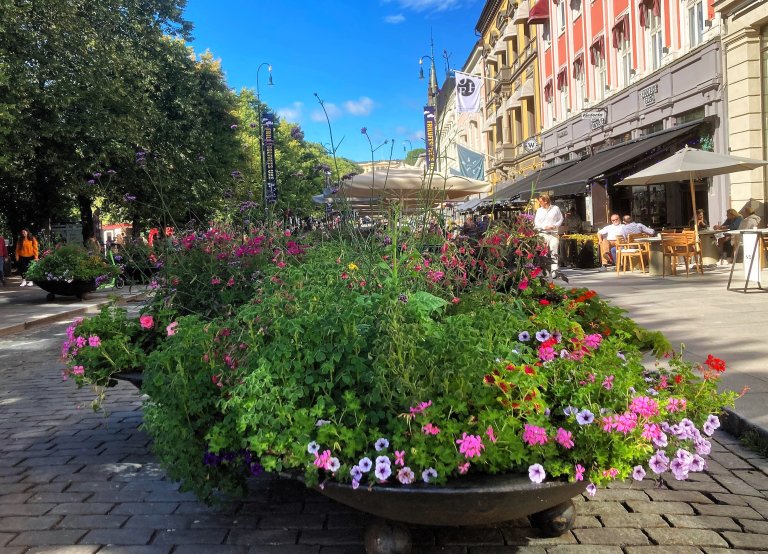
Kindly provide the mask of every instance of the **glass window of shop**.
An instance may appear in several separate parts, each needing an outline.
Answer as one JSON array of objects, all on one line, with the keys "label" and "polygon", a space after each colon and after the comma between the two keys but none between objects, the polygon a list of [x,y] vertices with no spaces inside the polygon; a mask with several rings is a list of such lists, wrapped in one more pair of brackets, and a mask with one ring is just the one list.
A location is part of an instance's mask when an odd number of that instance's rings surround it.
[{"label": "glass window of shop", "polygon": [[594,51],[594,64],[592,65],[593,71],[594,93],[593,100],[596,102],[602,101],[605,95],[607,82],[605,58],[602,51]]},{"label": "glass window of shop", "polygon": [[655,229],[661,229],[667,222],[667,213],[666,190],[665,185],[651,185],[647,186],[632,186],[632,202],[631,206],[632,214],[634,220],[649,226]]},{"label": "glass window of shop", "polygon": [[621,41],[619,43],[619,47],[617,53],[617,58],[619,70],[619,87],[622,88],[629,86],[631,78],[632,62],[632,51],[629,36],[623,36]]},{"label": "glass window of shop", "polygon": [[703,0],[689,0],[687,12],[689,35],[689,44],[691,49],[702,43],[705,23],[705,12]]}]

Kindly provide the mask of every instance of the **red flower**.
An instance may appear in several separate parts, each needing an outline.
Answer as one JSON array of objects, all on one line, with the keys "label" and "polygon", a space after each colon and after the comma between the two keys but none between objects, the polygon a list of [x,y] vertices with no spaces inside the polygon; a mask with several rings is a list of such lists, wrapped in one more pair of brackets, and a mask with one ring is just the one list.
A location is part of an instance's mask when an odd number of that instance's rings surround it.
[{"label": "red flower", "polygon": [[715,357],[710,354],[707,358],[705,362],[709,368],[714,370],[718,372],[723,372],[726,368],[725,361],[721,359]]},{"label": "red flower", "polygon": [[543,305],[545,306],[550,304],[550,302],[546,299],[540,299],[539,303],[541,304],[539,305]]}]

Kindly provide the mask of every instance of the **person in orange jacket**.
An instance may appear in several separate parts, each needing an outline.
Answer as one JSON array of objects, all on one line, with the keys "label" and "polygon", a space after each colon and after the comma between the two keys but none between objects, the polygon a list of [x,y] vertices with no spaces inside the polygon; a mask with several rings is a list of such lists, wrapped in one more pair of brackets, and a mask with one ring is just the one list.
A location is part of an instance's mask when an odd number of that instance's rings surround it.
[{"label": "person in orange jacket", "polygon": [[22,277],[22,282],[20,286],[33,286],[34,282],[25,280],[24,276],[31,262],[38,260],[38,241],[31,235],[27,229],[22,229],[20,236],[18,238],[15,249],[15,258],[18,264],[19,272]]}]

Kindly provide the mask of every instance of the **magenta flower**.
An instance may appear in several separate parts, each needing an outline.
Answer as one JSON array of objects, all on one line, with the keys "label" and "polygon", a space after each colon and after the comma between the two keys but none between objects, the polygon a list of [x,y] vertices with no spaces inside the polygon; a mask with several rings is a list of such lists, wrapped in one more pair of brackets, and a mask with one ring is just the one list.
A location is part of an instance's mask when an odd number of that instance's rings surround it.
[{"label": "magenta flower", "polygon": [[166,328],[167,336],[171,336],[177,333],[176,329],[178,325],[178,322],[174,321],[169,324]]},{"label": "magenta flower", "polygon": [[574,445],[572,438],[572,433],[562,428],[558,428],[556,438],[556,442],[565,448],[568,449],[572,448]]},{"label": "magenta flower", "polygon": [[492,443],[496,443],[497,442],[497,438],[495,436],[494,431],[492,426],[489,426],[486,431],[486,434]]},{"label": "magenta flower", "polygon": [[653,399],[646,396],[632,398],[629,408],[630,411],[642,417],[652,417],[658,414],[658,403]]},{"label": "magenta flower", "polygon": [[414,407],[410,407],[410,414],[413,416],[424,412],[426,408],[430,407],[432,405],[432,401],[430,400],[426,402],[421,402],[418,406]]},{"label": "magenta flower", "polygon": [[80,376],[84,375],[84,366],[80,365],[77,365],[72,367],[72,374]]},{"label": "magenta flower", "polygon": [[606,390],[611,390],[613,387],[614,375],[609,375],[611,376],[606,377],[603,382],[602,385]]},{"label": "magenta flower", "polygon": [[548,439],[546,433],[546,429],[536,426],[525,424],[524,427],[523,440],[530,445],[542,444],[542,445],[547,443]]},{"label": "magenta flower", "polygon": [[150,329],[154,326],[154,321],[153,316],[148,314],[145,314],[140,317],[139,322],[140,320],[140,326],[144,329]]},{"label": "magenta flower", "polygon": [[424,434],[432,435],[436,435],[440,433],[440,429],[436,426],[435,427],[432,423],[428,423],[421,427]]},{"label": "magenta flower", "polygon": [[583,479],[583,475],[585,471],[585,469],[581,464],[577,464],[575,467],[575,481],[582,481]]},{"label": "magenta flower", "polygon": [[467,473],[471,465],[470,462],[467,462],[463,464],[459,464],[458,469],[460,474],[462,474],[462,475]]},{"label": "magenta flower", "polygon": [[90,335],[88,339],[88,342],[89,346],[93,347],[97,347],[101,346],[101,341],[99,336],[95,335]]},{"label": "magenta flower", "polygon": [[404,459],[405,451],[399,451],[395,450],[395,465],[404,466]]},{"label": "magenta flower", "polygon": [[461,439],[455,441],[460,447],[460,453],[464,454],[466,458],[480,457],[482,451],[485,447],[480,436],[476,435],[468,435],[464,432]]}]

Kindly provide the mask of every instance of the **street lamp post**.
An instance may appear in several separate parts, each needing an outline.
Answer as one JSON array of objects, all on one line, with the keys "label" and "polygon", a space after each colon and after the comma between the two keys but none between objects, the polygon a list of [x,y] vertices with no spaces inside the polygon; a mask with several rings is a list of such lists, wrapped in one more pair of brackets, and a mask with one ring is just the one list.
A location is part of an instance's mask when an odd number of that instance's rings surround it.
[{"label": "street lamp post", "polygon": [[409,152],[406,149],[405,143],[407,142],[411,151],[413,148],[411,141],[408,139],[404,139],[403,141],[403,145],[404,153],[405,153]]},{"label": "street lamp post", "polygon": [[256,90],[258,117],[259,147],[262,188],[263,200],[265,209],[267,209],[267,195],[266,184],[265,161],[263,138],[262,105],[260,97],[259,77],[262,67],[266,66],[269,73],[268,86],[273,86],[272,71],[272,67],[270,63],[266,62],[262,62],[257,68],[256,77]]}]

